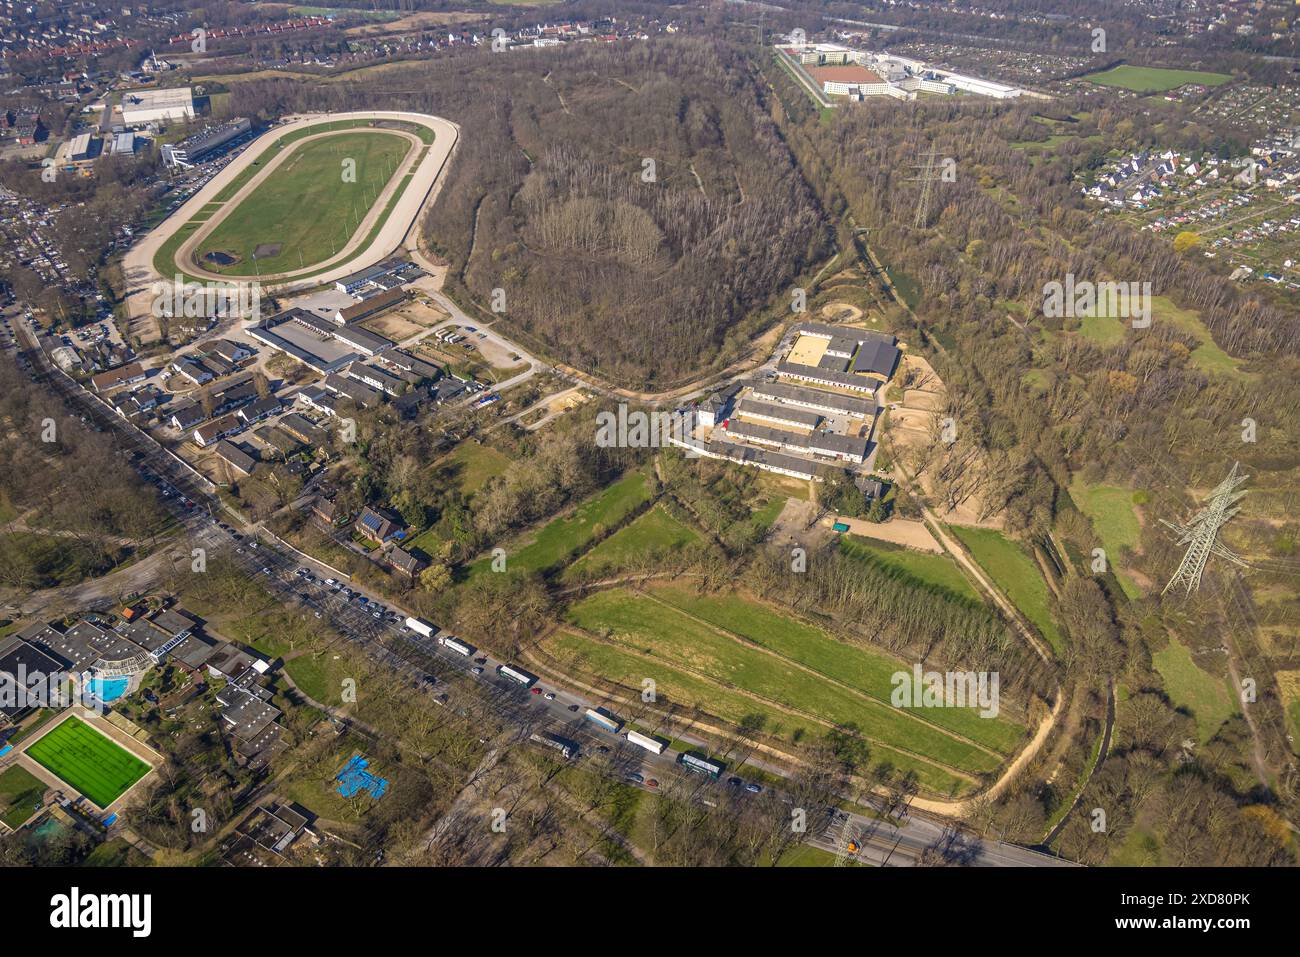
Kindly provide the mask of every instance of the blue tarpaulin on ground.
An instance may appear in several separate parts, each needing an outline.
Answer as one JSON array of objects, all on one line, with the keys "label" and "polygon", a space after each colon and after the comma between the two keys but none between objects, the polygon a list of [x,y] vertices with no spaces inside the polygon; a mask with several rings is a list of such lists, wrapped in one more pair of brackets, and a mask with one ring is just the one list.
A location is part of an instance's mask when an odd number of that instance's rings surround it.
[{"label": "blue tarpaulin on ground", "polygon": [[335,778],[339,782],[337,790],[344,798],[351,798],[361,791],[367,791],[376,799],[381,798],[386,791],[388,784],[387,780],[380,778],[366,770],[369,762],[358,754],[351,758]]}]

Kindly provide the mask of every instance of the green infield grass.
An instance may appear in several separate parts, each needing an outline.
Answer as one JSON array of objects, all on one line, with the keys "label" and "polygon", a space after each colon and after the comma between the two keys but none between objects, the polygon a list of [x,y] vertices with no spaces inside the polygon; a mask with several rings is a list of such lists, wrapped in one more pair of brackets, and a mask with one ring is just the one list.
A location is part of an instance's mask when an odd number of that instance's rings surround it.
[{"label": "green infield grass", "polygon": [[873,564],[883,568],[909,583],[942,590],[950,596],[977,604],[982,604],[981,596],[960,570],[955,561],[947,555],[922,552],[886,542],[869,539],[852,533],[841,536],[840,551],[855,559]]},{"label": "green infield grass", "polygon": [[[296,146],[287,158],[225,217],[200,245],[196,256],[205,269],[225,275],[248,276],[285,272],[311,266],[330,258],[348,242],[386,184],[393,178],[409,148],[407,141],[393,134],[366,132],[342,132]],[[218,252],[237,258],[230,265],[219,265],[204,257]],[[354,162],[355,181],[345,181],[345,162]],[[252,258],[260,246],[265,250],[256,259]]]},{"label": "green infield grass", "polygon": [[1201,742],[1208,741],[1225,721],[1238,710],[1230,695],[1225,678],[1212,675],[1197,665],[1187,647],[1171,637],[1168,647],[1152,655],[1153,664],[1164,679],[1165,690],[1174,704],[1188,709],[1194,717]]}]

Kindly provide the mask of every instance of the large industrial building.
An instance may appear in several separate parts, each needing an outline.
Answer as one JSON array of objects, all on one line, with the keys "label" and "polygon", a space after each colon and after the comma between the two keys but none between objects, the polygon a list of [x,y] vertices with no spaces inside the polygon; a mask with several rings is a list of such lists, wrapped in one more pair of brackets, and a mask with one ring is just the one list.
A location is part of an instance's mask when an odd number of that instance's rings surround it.
[{"label": "large industrial building", "polygon": [[153,123],[171,120],[192,120],[195,115],[191,87],[168,88],[170,89],[136,90],[124,92],[121,98],[122,121],[125,126],[143,126]]},{"label": "large industrial building", "polygon": [[914,100],[922,93],[951,95],[959,92],[999,99],[1009,99],[1031,94],[1023,89],[957,73],[911,58],[890,54],[858,50],[835,43],[811,43],[792,40],[777,45],[794,70],[799,71],[825,95],[845,97],[856,100],[871,96],[884,96],[904,100]]},{"label": "large industrial building", "polygon": [[294,308],[270,317],[260,324],[247,329],[247,334],[272,348],[287,354],[321,373],[333,373],[359,359],[376,355],[391,347],[393,342],[382,336],[356,326],[340,326],[300,308]]}]

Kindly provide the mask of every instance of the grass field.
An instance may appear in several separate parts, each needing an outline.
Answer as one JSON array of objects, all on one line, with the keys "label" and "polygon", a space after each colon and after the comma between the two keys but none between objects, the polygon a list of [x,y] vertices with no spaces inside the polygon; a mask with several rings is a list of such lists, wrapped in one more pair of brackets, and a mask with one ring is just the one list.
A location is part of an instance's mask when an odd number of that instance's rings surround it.
[{"label": "grass field", "polygon": [[1277,671],[1276,677],[1283,706],[1287,719],[1288,730],[1292,737],[1292,751],[1300,754],[1300,671]]},{"label": "grass field", "polygon": [[658,555],[677,550],[701,540],[699,534],[668,514],[662,507],[656,506],[598,544],[569,568],[573,569],[584,568],[622,568],[637,556]]},{"label": "grass field", "polygon": [[504,473],[511,461],[506,455],[491,447],[470,441],[466,441],[457,446],[445,459],[438,463],[438,468],[445,471],[462,493],[468,496],[483,486],[491,478]]},{"label": "grass field", "polygon": [[[817,627],[795,620],[777,609],[736,594],[701,595],[684,586],[666,585],[652,588],[650,594],[683,611],[729,633],[734,634],[881,701],[888,701],[892,691],[892,675],[909,664],[877,650],[836,640]],[[962,735],[1003,754],[1012,753],[1022,734],[1022,729],[1004,718],[983,719],[970,709],[929,709],[916,711],[925,720]]]},{"label": "grass field", "polygon": [[[570,515],[553,520],[542,528],[527,544],[515,551],[508,551],[507,571],[541,572],[554,567],[595,538],[599,527],[607,528],[616,525],[649,499],[651,492],[649,479],[644,472],[633,472],[585,501]],[[471,565],[470,576],[484,573],[490,567],[491,559],[485,558]]]},{"label": "grass field", "polygon": [[[575,625],[604,638],[632,658],[611,662],[636,677],[635,688],[645,676],[659,680],[661,666],[666,666],[677,681],[689,676],[695,685],[693,702],[708,712],[733,721],[759,709],[769,712],[790,708],[776,724],[785,731],[815,726],[852,725],[871,741],[890,749],[907,750],[959,774],[976,775],[993,770],[1021,737],[1021,729],[1002,719],[983,719],[970,709],[938,708],[906,711],[890,705],[891,676],[908,666],[884,654],[838,642],[816,628],[797,622],[761,604],[736,595],[699,596],[687,588],[667,586],[642,594],[620,589],[596,593],[569,608],[569,618]],[[714,696],[739,695],[731,714],[719,714]],[[971,740],[953,738],[948,729]],[[598,668],[597,673],[618,680]]]},{"label": "grass field", "polygon": [[1223,678],[1214,676],[1200,668],[1194,661],[1188,648],[1171,637],[1168,647],[1152,656],[1154,665],[1164,679],[1166,692],[1175,705],[1187,708],[1195,718],[1199,737],[1202,742],[1209,740],[1227,718],[1237,711]]},{"label": "grass field", "polygon": [[1023,547],[993,530],[954,525],[948,527],[970,551],[976,561],[1011,601],[1040,631],[1055,651],[1063,651],[1063,638],[1049,611],[1049,591],[1037,565]]},{"label": "grass field", "polygon": [[983,603],[980,595],[949,556],[926,553],[852,534],[846,534],[840,537],[840,551],[855,559],[881,567],[907,582],[941,590],[954,597],[978,604]]},{"label": "grass field", "polygon": [[[393,134],[366,132],[341,132],[295,147],[291,155],[247,196],[200,245],[197,255],[204,268],[227,275],[249,276],[294,270],[326,260],[345,245],[385,184],[392,178],[409,147],[407,141]],[[224,252],[240,258],[236,263],[221,268],[202,257],[211,252]],[[253,251],[261,244],[280,244],[279,253],[253,260]],[[344,160],[355,160],[356,182],[342,181]]]},{"label": "grass field", "polygon": [[1208,86],[1218,86],[1230,80],[1231,76],[1219,73],[1121,65],[1100,73],[1088,75],[1085,79],[1095,84],[1122,88],[1141,93],[1163,92],[1189,84],[1198,84]]},{"label": "grass field", "polygon": [[[626,687],[639,689],[644,678],[652,675],[656,683],[656,692],[661,708],[673,705],[699,710],[733,724],[757,722],[766,733],[793,742],[821,737],[829,730],[823,723],[786,712],[672,666],[655,662],[649,670],[645,658],[617,646],[603,643],[574,632],[559,631],[547,639],[546,648],[567,669],[589,672]],[[902,771],[913,771],[924,788],[939,794],[956,794],[968,788],[968,781],[937,766],[882,746],[871,748],[872,764],[886,763]]]},{"label": "grass field", "polygon": [[22,767],[14,764],[0,775],[0,821],[12,829],[16,829],[26,822],[36,812],[36,807],[47,788],[46,784]]},{"label": "grass field", "polygon": [[290,658],[284,663],[284,670],[296,686],[306,695],[316,701],[335,706],[343,706],[343,682],[345,678],[356,678],[356,667],[343,658],[336,657],[334,653],[327,650],[317,654],[305,654]]},{"label": "grass field", "polygon": [[[1206,373],[1226,375],[1242,375],[1238,362],[1217,345],[1195,311],[1180,308],[1165,296],[1153,296],[1151,302],[1151,323],[1169,323],[1198,342],[1191,350],[1191,363]],[[1129,320],[1106,315],[1082,318],[1079,334],[1105,348],[1115,345],[1132,333]]]},{"label": "grass field", "polygon": [[106,808],[149,772],[149,766],[80,719],[70,716],[26,749],[26,754],[101,808]]},{"label": "grass field", "polygon": [[1121,549],[1133,549],[1138,543],[1141,526],[1133,507],[1133,490],[1123,487],[1085,484],[1076,480],[1069,487],[1070,498],[1090,520],[1107,553],[1107,559],[1126,595],[1133,600],[1140,597],[1141,591],[1121,567]]}]

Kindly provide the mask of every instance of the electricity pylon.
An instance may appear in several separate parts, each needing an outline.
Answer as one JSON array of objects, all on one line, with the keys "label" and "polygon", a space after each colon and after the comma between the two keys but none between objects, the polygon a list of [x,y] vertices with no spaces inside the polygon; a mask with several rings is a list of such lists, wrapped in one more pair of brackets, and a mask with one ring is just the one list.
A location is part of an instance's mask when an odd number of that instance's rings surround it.
[{"label": "electricity pylon", "polygon": [[920,175],[913,178],[909,181],[921,183],[921,191],[918,200],[914,220],[914,228],[925,228],[927,223],[932,192],[932,183],[941,177],[942,171],[936,170],[936,152],[930,150],[923,154],[924,163],[913,167],[920,171]]},{"label": "electricity pylon", "polygon": [[1184,585],[1186,595],[1199,588],[1203,572],[1209,557],[1214,555],[1243,567],[1248,563],[1217,540],[1219,529],[1240,510],[1238,503],[1247,492],[1237,488],[1248,479],[1245,475],[1238,475],[1238,463],[1234,463],[1230,473],[1211,493],[1209,503],[1193,516],[1186,526],[1161,519],[1161,523],[1179,534],[1178,545],[1188,544],[1188,548],[1177,570],[1161,594],[1169,592],[1176,584]]}]

